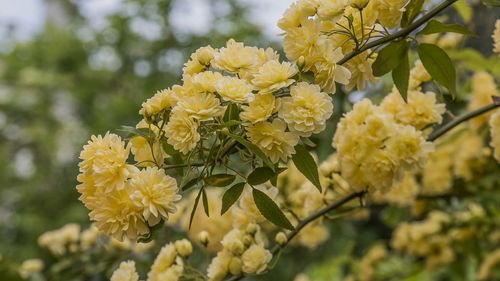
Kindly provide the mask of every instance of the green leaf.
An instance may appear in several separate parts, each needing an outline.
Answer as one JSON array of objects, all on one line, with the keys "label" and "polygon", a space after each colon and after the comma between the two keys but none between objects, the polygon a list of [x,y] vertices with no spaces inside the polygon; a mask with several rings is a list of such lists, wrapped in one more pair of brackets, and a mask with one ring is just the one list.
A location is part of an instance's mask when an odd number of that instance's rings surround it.
[{"label": "green leaf", "polygon": [[224,194],[222,200],[221,215],[222,215],[227,212],[232,205],[238,200],[242,193],[244,189],[245,184],[244,182],[240,182],[235,184],[228,189]]},{"label": "green leaf", "polygon": [[314,159],[308,151],[306,147],[302,145],[297,145],[295,148],[296,153],[291,157],[295,165],[300,172],[321,192],[322,190],[319,178],[318,168],[316,163]]},{"label": "green leaf", "polygon": [[431,20],[421,31],[416,34],[421,35],[425,35],[429,34],[438,33],[450,32],[463,34],[468,35],[476,35],[475,33],[469,30],[464,26],[457,24],[445,24],[436,20]]},{"label": "green leaf", "polygon": [[237,105],[233,103],[230,103],[227,107],[223,117],[223,121],[226,122],[233,120],[239,120],[239,115],[240,111]]},{"label": "green leaf", "polygon": [[200,191],[199,191],[194,203],[193,208],[190,215],[189,225],[189,229],[191,229],[192,224],[196,211],[199,201],[200,198],[203,190],[203,188],[201,188]]},{"label": "green leaf", "polygon": [[121,135],[124,137],[129,138],[136,136],[141,136],[147,139],[148,139],[155,136],[155,133],[147,128],[137,128],[130,126],[120,126],[122,127],[116,131],[118,131],[123,133],[125,133]]},{"label": "green leaf", "polygon": [[267,167],[258,167],[248,175],[247,180],[248,183],[252,185],[256,185],[264,183],[269,180],[275,176],[275,172],[271,169]]},{"label": "green leaf", "polygon": [[465,22],[470,22],[472,18],[472,8],[470,4],[465,1],[457,1],[453,6],[455,9]]},{"label": "green leaf", "polygon": [[223,187],[226,186],[232,183],[235,179],[235,175],[229,174],[215,174],[204,178],[203,180],[207,186]]},{"label": "green leaf", "polygon": [[392,72],[392,77],[395,85],[399,91],[404,100],[407,101],[407,94],[409,82],[410,69],[409,64],[409,60],[408,55],[407,53],[403,59],[402,59],[400,63]]},{"label": "green leaf", "polygon": [[456,96],[456,74],[454,66],[451,60],[445,51],[435,45],[431,44],[420,44],[418,47],[418,54],[425,68],[435,81],[447,88],[449,92],[452,96]]},{"label": "green leaf", "polygon": [[274,170],[274,165],[273,163],[257,146],[246,140],[242,137],[241,136],[230,133],[228,133],[229,136],[244,146],[260,158],[261,158],[264,164]]},{"label": "green leaf", "polygon": [[202,188],[202,197],[203,203],[205,214],[206,214],[208,218],[209,216],[209,207],[208,198],[206,192],[204,188]]},{"label": "green leaf", "polygon": [[254,201],[258,209],[263,216],[268,220],[274,224],[278,226],[286,229],[293,230],[294,228],[293,226],[273,200],[270,198],[263,192],[253,187],[252,195],[253,194]]},{"label": "green leaf", "polygon": [[405,40],[393,42],[389,44],[379,52],[377,57],[375,61],[372,66],[374,76],[381,76],[389,72],[399,65],[400,62],[404,57],[407,54],[409,46],[409,42]]},{"label": "green leaf", "polygon": [[201,178],[199,177],[195,177],[197,178],[194,178],[190,180],[185,184],[182,186],[181,190],[184,191],[188,190],[199,183],[200,183]]},{"label": "green leaf", "polygon": [[482,0],[483,3],[488,6],[499,7],[500,5],[500,0]]},{"label": "green leaf", "polygon": [[407,6],[406,4],[405,10],[402,16],[401,23],[401,27],[405,27],[412,23],[413,21],[420,12],[422,9],[425,0],[411,0]]}]

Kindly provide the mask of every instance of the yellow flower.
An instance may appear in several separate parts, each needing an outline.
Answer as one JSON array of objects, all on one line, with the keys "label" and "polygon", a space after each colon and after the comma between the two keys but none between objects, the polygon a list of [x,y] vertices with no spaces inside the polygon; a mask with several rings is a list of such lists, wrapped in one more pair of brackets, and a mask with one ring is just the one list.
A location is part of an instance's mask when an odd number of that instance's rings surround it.
[{"label": "yellow flower", "polygon": [[419,91],[408,91],[407,102],[405,102],[395,87],[392,92],[383,99],[381,106],[385,111],[391,113],[397,122],[407,125],[411,125],[418,129],[422,129],[433,124],[438,124],[442,122],[442,115],[446,111],[445,104],[437,102],[435,93],[431,92],[424,93]]},{"label": "yellow flower", "polygon": [[[472,95],[469,102],[467,109],[468,111],[472,111],[492,103],[492,96],[500,96],[497,90],[497,86],[494,80],[494,77],[485,71],[482,71],[475,74],[472,79]],[[474,129],[478,129],[485,125],[492,113],[486,113],[476,117],[469,121],[471,125]]]},{"label": "yellow flower", "polygon": [[330,20],[334,22],[339,19],[342,15],[349,1],[345,0],[334,1],[328,0],[319,0],[319,6],[317,11],[318,17],[322,20]]},{"label": "yellow flower", "polygon": [[420,90],[420,87],[422,83],[426,82],[431,80],[432,78],[429,73],[428,73],[420,60],[416,60],[415,63],[414,67],[412,68],[410,72],[409,85],[409,90]]},{"label": "yellow flower", "polygon": [[242,256],[243,267],[242,268],[243,272],[248,273],[257,273],[257,274],[262,272],[267,268],[267,264],[271,261],[273,255],[269,251],[262,246],[254,244],[245,251]]},{"label": "yellow flower", "polygon": [[495,27],[494,32],[492,36],[494,44],[493,45],[493,52],[498,53],[500,53],[500,19],[497,19],[495,23]]},{"label": "yellow flower", "polygon": [[313,133],[318,133],[324,130],[326,124],[326,120],[330,117],[333,112],[333,106],[331,97],[327,94],[322,92],[319,86],[306,83],[308,82],[301,82],[294,86],[290,87],[290,93],[291,97],[286,97],[282,99],[282,106],[277,115],[284,120],[288,125],[289,129],[301,136],[309,136]]},{"label": "yellow flower", "polygon": [[231,72],[237,72],[241,69],[247,69],[252,67],[257,63],[256,48],[246,47],[243,43],[237,42],[231,39],[226,42],[226,47],[220,48],[219,51],[214,54],[214,66],[219,69],[224,70]]},{"label": "yellow flower", "polygon": [[176,150],[186,154],[195,148],[201,137],[198,131],[198,123],[186,114],[186,113],[179,111],[173,113],[170,117],[169,123],[165,126],[164,130],[167,137],[167,142],[175,148]]},{"label": "yellow flower", "polygon": [[180,255],[184,257],[187,257],[191,255],[193,250],[192,245],[190,241],[186,239],[182,239],[175,242],[175,247],[177,251],[179,254]]},{"label": "yellow flower", "polygon": [[335,47],[331,41],[327,40],[321,40],[319,44],[319,52],[321,56],[318,61],[316,61],[312,70],[315,75],[315,81],[326,91],[333,93],[336,91],[336,86],[335,82],[342,84],[348,84],[351,77],[351,72],[345,67],[336,63],[343,58],[343,54],[341,48]]},{"label": "yellow flower", "polygon": [[[170,243],[162,247],[151,268],[150,272],[148,274],[148,280],[151,281],[176,280],[177,280],[182,273],[183,267],[179,268],[175,263],[177,255],[177,252],[174,243]],[[167,278],[177,277],[173,279],[165,279]]]},{"label": "yellow flower", "polygon": [[302,21],[300,27],[295,28],[288,30],[284,38],[283,46],[287,57],[292,60],[298,61],[301,56],[305,60],[305,64],[304,68],[307,70],[311,67],[314,62],[314,58],[316,50],[316,46],[319,39],[322,37],[319,23],[316,20],[307,19]]},{"label": "yellow flower", "polygon": [[133,191],[131,197],[135,204],[142,209],[143,216],[150,226],[156,225],[162,219],[167,220],[169,215],[168,213],[174,213],[176,210],[175,202],[179,201],[181,197],[178,193],[178,188],[175,179],[165,174],[165,171],[156,167],[148,167],[134,174],[130,180],[130,186]]},{"label": "yellow flower", "polygon": [[223,77],[219,72],[206,71],[194,75],[193,77],[192,75],[192,82],[194,86],[198,92],[203,92],[212,93],[216,92],[216,85],[217,81]]},{"label": "yellow flower", "polygon": [[388,28],[392,28],[396,27],[399,23],[401,19],[403,8],[407,2],[404,0],[373,0],[369,3],[367,8],[371,8],[375,9],[378,13],[378,18],[382,25]]},{"label": "yellow flower", "polygon": [[267,120],[272,114],[275,109],[276,101],[275,97],[271,92],[266,94],[259,94],[255,95],[254,100],[251,101],[248,106],[243,105],[242,107],[243,111],[240,114],[240,118],[245,121],[247,121],[251,123],[255,123]]},{"label": "yellow flower", "polygon": [[227,275],[229,272],[229,265],[233,257],[231,253],[227,251],[220,251],[215,258],[213,258],[209,266],[208,267],[207,272],[208,280],[211,281],[220,281],[224,279]]},{"label": "yellow flower", "polygon": [[[207,93],[199,93],[201,94],[196,94],[182,97],[182,98],[174,109],[174,111],[181,111],[187,113],[191,117],[200,121],[206,121],[224,114],[225,109],[226,108],[220,105],[220,100],[215,96],[211,94]],[[172,115],[176,115],[173,112]]]},{"label": "yellow flower", "polygon": [[500,161],[500,110],[498,110],[490,117],[489,124],[490,128],[491,140],[490,144],[494,149],[494,157],[499,163]]},{"label": "yellow flower", "polygon": [[252,95],[253,86],[245,81],[236,77],[231,77],[225,76],[217,81],[216,86],[216,90],[221,96],[224,100],[233,102],[238,103],[245,103],[249,100]]},{"label": "yellow flower", "polygon": [[121,262],[119,268],[114,271],[111,277],[110,281],[137,281],[139,280],[139,276],[137,272],[136,271],[135,262],[133,261],[127,261],[125,262]]},{"label": "yellow flower", "polygon": [[369,56],[370,54],[368,50],[358,55],[353,58],[346,63],[346,68],[350,71],[351,75],[349,82],[346,86],[346,89],[349,91],[355,87],[359,90],[364,90],[366,81],[373,82],[377,80],[374,76],[372,72],[372,65],[375,60],[375,56]]},{"label": "yellow flower", "polygon": [[487,254],[485,258],[481,264],[478,272],[477,275],[478,280],[490,280],[492,272],[496,267],[497,269],[500,262],[500,249],[497,249],[492,252]]},{"label": "yellow flower", "polygon": [[258,73],[254,75],[252,82],[256,89],[263,93],[273,92],[282,88],[287,87],[292,84],[296,80],[290,78],[297,74],[298,68],[293,63],[287,62],[280,63],[276,60],[272,60],[267,62],[259,68]]},{"label": "yellow flower", "polygon": [[282,18],[278,22],[278,27],[283,30],[287,31],[294,28],[299,27],[302,21],[307,19],[309,16],[313,16],[316,12],[319,2],[316,0],[302,0],[304,1],[299,1],[292,3],[290,7],[286,10]]},{"label": "yellow flower", "polygon": [[286,124],[283,120],[278,119],[274,119],[272,123],[268,122],[260,122],[247,128],[247,135],[250,141],[256,145],[269,157],[271,161],[275,163],[281,160],[286,162],[289,156],[295,153],[294,147],[298,142],[299,136],[294,133],[289,132],[285,132]]},{"label": "yellow flower", "polygon": [[207,69],[211,62],[213,58],[215,51],[211,46],[206,46],[198,49],[195,53],[191,54],[189,61],[184,64],[183,73],[185,75],[192,75],[203,71]]},{"label": "yellow flower", "polygon": [[[146,166],[160,165],[164,160],[167,155],[164,151],[160,142],[156,141],[151,145],[145,137],[139,136],[135,136],[130,139],[131,151],[134,156],[134,160],[138,163],[137,166],[145,167]],[[142,128],[151,128],[157,135],[159,130],[156,126],[149,126],[144,119],[135,126],[139,129]]]},{"label": "yellow flower", "polygon": [[23,261],[23,262],[18,270],[20,275],[23,279],[28,279],[32,274],[43,271],[44,265],[44,264],[42,260],[38,259],[30,259]]},{"label": "yellow flower", "polygon": [[102,189],[106,192],[109,192],[115,189],[123,189],[125,185],[125,182],[129,175],[130,166],[126,162],[129,156],[130,146],[129,144],[126,148],[120,137],[115,134],[106,133],[105,137],[99,136],[92,136],[88,144],[84,146],[80,154],[81,161],[79,164],[81,173],[89,173],[96,187]]},{"label": "yellow flower", "polygon": [[165,89],[159,91],[152,97],[148,99],[142,103],[142,107],[139,113],[145,117],[155,115],[159,113],[164,110],[171,108],[177,103],[177,98],[175,92],[169,89]]}]

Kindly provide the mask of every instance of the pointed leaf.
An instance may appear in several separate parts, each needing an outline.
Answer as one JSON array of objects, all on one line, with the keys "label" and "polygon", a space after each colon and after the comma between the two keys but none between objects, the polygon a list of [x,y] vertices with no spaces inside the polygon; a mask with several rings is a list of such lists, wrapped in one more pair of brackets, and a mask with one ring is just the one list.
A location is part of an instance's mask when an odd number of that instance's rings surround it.
[{"label": "pointed leaf", "polygon": [[233,103],[230,103],[227,107],[223,117],[223,121],[226,122],[233,120],[238,120],[240,111],[237,105]]},{"label": "pointed leaf", "polygon": [[407,101],[407,94],[409,82],[410,69],[409,64],[409,60],[408,55],[407,53],[403,59],[402,59],[400,63],[392,72],[392,77],[395,85],[399,91],[404,100]]},{"label": "pointed leaf", "polygon": [[240,182],[235,184],[228,189],[224,194],[222,200],[221,215],[222,215],[238,200],[242,193],[244,189],[245,184],[244,182]]},{"label": "pointed leaf", "polygon": [[235,175],[227,174],[215,174],[204,178],[203,180],[207,186],[223,187],[226,186],[232,183],[235,179]]},{"label": "pointed leaf", "polygon": [[411,0],[408,5],[404,8],[405,10],[402,16],[401,23],[401,27],[405,27],[412,23],[413,21],[420,12],[422,9],[425,0]]},{"label": "pointed leaf", "polygon": [[420,35],[424,35],[436,33],[442,33],[449,32],[458,33],[466,35],[475,35],[475,33],[467,29],[465,26],[457,24],[445,24],[436,20],[431,20],[421,31],[416,34]]},{"label": "pointed leaf", "polygon": [[209,216],[209,207],[208,198],[206,192],[204,188],[202,188],[202,197],[203,203],[205,214],[206,214],[208,218]]},{"label": "pointed leaf", "polygon": [[189,223],[189,229],[191,229],[191,227],[194,217],[199,201],[200,197],[202,193],[203,187],[198,193],[197,198],[196,196],[195,200],[192,211],[191,211]]},{"label": "pointed leaf", "polygon": [[398,41],[392,42],[379,52],[375,61],[372,66],[373,74],[376,76],[381,76],[389,72],[395,68],[400,62],[404,57],[407,54],[409,46],[409,42],[405,40]]},{"label": "pointed leaf", "polygon": [[435,81],[447,88],[450,94],[455,96],[456,92],[456,74],[455,69],[453,63],[449,57],[446,52],[437,46],[432,44],[420,44],[418,47],[418,54],[425,68]]},{"label": "pointed leaf", "polygon": [[293,230],[294,228],[293,226],[273,200],[270,198],[263,192],[253,187],[252,195],[253,194],[254,201],[261,214],[268,220],[277,226],[282,227],[286,229]]},{"label": "pointed leaf", "polygon": [[297,145],[295,148],[296,153],[291,157],[294,163],[297,168],[316,188],[321,192],[322,190],[319,178],[318,168],[316,163],[314,159],[308,151],[305,146],[301,145]]},{"label": "pointed leaf", "polygon": [[201,182],[201,178],[199,177],[195,177],[197,178],[194,178],[190,180],[185,184],[182,186],[181,190],[184,191],[185,191],[191,188]]},{"label": "pointed leaf", "polygon": [[258,167],[247,176],[247,182],[252,185],[255,185],[262,184],[269,180],[275,176],[275,172],[271,169],[267,167]]}]

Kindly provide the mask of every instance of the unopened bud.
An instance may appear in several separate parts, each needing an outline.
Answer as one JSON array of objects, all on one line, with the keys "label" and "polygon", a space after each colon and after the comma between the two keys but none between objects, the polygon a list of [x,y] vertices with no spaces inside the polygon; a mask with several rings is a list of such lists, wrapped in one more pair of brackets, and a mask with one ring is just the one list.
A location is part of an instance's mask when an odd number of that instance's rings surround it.
[{"label": "unopened bud", "polygon": [[179,254],[183,257],[187,257],[191,255],[193,249],[192,246],[191,242],[186,239],[182,239],[175,242],[175,248]]},{"label": "unopened bud", "polygon": [[252,223],[250,223],[246,228],[246,233],[247,233],[253,236],[257,231],[258,230],[258,226],[256,224]]},{"label": "unopened bud", "polygon": [[276,243],[277,243],[281,246],[287,243],[288,239],[285,233],[283,232],[278,232],[275,237],[275,239]]},{"label": "unopened bud", "polygon": [[240,259],[235,257],[233,257],[230,262],[229,265],[229,272],[233,275],[239,275],[241,272],[242,267],[242,263]]},{"label": "unopened bud", "polygon": [[209,241],[209,235],[207,231],[201,231],[198,235],[198,239],[201,244],[206,247],[208,245]]}]

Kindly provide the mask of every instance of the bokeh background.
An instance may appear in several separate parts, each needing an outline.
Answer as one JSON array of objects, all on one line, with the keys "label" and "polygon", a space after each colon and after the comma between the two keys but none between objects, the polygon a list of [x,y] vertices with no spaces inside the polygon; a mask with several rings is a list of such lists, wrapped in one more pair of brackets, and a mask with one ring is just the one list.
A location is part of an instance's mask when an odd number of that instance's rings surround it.
[{"label": "bokeh background", "polygon": [[[0,280],[20,280],[10,266],[30,257],[42,257],[47,254],[37,246],[37,236],[72,221],[88,227],[87,211],[77,199],[76,182],[78,153],[91,134],[100,134],[123,125],[135,125],[139,119],[138,112],[141,103],[155,92],[180,81],[183,64],[194,50],[205,45],[222,46],[229,37],[253,45],[281,50],[281,40],[276,24],[291,0],[43,0],[0,0]],[[313,257],[319,261],[338,247],[351,247],[353,236],[383,236],[384,229],[373,228],[375,232],[358,233],[354,224],[337,228],[333,244],[313,253],[303,249],[295,250],[295,258],[281,264],[282,280],[289,280],[305,266],[303,261]],[[490,35],[495,14],[480,5],[473,12],[475,27],[480,36],[468,42],[486,54],[492,51],[490,45],[479,43]],[[329,141],[325,141],[325,149],[329,148]],[[333,132],[332,126],[325,137]]]}]

